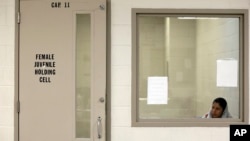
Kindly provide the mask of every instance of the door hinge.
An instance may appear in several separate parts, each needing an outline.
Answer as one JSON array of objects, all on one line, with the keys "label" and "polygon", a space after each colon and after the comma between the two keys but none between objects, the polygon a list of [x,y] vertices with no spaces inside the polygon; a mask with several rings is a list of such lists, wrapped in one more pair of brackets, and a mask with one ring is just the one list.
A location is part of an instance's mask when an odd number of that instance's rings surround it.
[{"label": "door hinge", "polygon": [[17,23],[20,24],[21,20],[21,15],[19,11],[17,14]]},{"label": "door hinge", "polygon": [[17,101],[17,113],[20,113],[20,101]]}]

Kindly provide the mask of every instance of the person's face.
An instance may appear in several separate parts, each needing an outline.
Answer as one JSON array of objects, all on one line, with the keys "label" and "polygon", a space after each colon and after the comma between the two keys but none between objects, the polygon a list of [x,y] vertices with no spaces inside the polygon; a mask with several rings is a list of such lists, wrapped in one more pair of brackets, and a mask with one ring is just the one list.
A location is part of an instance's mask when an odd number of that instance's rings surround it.
[{"label": "person's face", "polygon": [[223,112],[223,108],[219,105],[219,103],[214,102],[212,105],[211,114],[212,118],[220,118],[221,117]]}]

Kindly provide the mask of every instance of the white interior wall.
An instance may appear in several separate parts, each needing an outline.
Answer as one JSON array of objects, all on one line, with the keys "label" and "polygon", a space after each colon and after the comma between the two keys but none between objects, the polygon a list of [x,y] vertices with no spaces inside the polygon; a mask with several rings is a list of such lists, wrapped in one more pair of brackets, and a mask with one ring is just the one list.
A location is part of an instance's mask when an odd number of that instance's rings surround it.
[{"label": "white interior wall", "polygon": [[[160,140],[158,141],[165,140],[178,141],[182,140],[189,141],[229,141],[229,135],[228,128],[224,127],[219,128],[211,127],[189,127],[183,128],[179,127],[167,128],[157,128],[149,127],[151,128],[131,127],[131,8],[202,8],[243,9],[249,9],[249,0],[185,0],[187,1],[179,0],[111,0],[111,15],[112,19],[111,24],[111,37],[112,41],[111,46],[112,87],[111,85],[112,105],[112,132],[111,137],[112,141],[137,141],[141,140],[145,141]],[[14,116],[13,111],[14,84],[14,14],[15,0],[0,0],[0,79],[0,141],[14,141],[14,121],[13,123]]]},{"label": "white interior wall", "polygon": [[15,0],[0,0],[0,140],[3,141],[13,141],[14,139],[14,105],[14,50],[14,22]]},{"label": "white interior wall", "polygon": [[[175,117],[183,118],[183,113],[187,117],[198,117],[202,115],[196,115],[196,89],[195,62],[196,58],[195,57],[196,47],[195,43],[196,37],[196,25],[195,21],[191,20],[181,20],[177,18],[170,18],[169,23],[170,27],[169,36],[170,43],[169,41],[169,60],[168,64],[169,70],[168,68],[169,76],[169,98],[168,103],[170,110],[176,112]],[[176,107],[174,110],[170,107]],[[166,111],[170,114],[172,113]],[[172,106],[171,103],[174,105]]]},{"label": "white interior wall", "polygon": [[229,141],[229,131],[228,127],[175,127],[131,127],[131,46],[131,8],[181,8],[185,9],[189,8],[198,9],[204,8],[205,9],[249,9],[249,0],[201,0],[148,0],[111,0],[111,72],[112,76],[111,85],[112,110],[111,123],[111,140],[114,141],[139,141],[137,140],[150,141],[155,140],[160,141],[162,140],[179,141],[183,140],[188,141]]},{"label": "white interior wall", "polygon": [[[239,34],[238,28],[239,24],[237,19],[218,19],[216,20],[208,20],[210,21],[202,20],[197,21],[197,55],[196,53],[197,59],[196,67],[197,73],[197,98],[199,102],[197,107],[198,113],[204,113],[205,109],[209,109],[211,107],[211,103],[215,98],[219,96],[224,97],[227,101],[229,110],[233,117],[234,118],[239,118],[239,87],[229,87],[225,88],[216,86],[216,61],[227,58],[233,58],[238,61],[239,55],[238,57],[239,52],[238,47],[239,49],[239,42],[238,38]],[[222,39],[220,33],[224,33],[225,34]]]}]

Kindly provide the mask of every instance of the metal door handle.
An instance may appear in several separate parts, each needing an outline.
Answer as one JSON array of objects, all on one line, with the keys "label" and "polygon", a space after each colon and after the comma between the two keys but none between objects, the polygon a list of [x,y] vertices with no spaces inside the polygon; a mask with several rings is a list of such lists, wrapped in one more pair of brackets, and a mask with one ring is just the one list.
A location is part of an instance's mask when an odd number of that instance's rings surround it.
[{"label": "metal door handle", "polygon": [[97,122],[97,127],[98,139],[102,138],[102,123],[101,122],[102,118],[100,117],[98,117]]}]

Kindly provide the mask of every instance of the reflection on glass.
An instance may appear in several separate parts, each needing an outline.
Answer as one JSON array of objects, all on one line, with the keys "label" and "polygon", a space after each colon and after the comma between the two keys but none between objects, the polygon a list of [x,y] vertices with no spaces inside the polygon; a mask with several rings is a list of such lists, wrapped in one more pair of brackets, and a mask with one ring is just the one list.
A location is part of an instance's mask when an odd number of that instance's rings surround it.
[{"label": "reflection on glass", "polygon": [[[240,70],[239,48],[239,18],[203,17],[179,17],[145,16],[138,16],[138,22],[139,68],[138,79],[139,83],[139,119],[160,119],[183,118],[193,118],[200,117],[211,108],[211,101],[218,96],[223,97],[227,100],[229,110],[233,117],[234,118],[239,118],[239,100],[240,91],[239,89],[240,85],[231,85],[228,87],[217,87],[217,60],[228,60],[228,57],[236,62],[239,62],[234,70]],[[166,104],[159,103],[149,104],[147,103],[148,99],[148,77],[168,77],[168,95]],[[234,78],[233,82],[239,84],[239,74]]]},{"label": "reflection on glass", "polygon": [[76,17],[76,138],[90,138],[90,117],[91,113],[90,98],[90,77],[91,73],[90,68],[90,45],[91,41],[90,36],[91,31],[90,30],[90,14],[77,14]]}]

